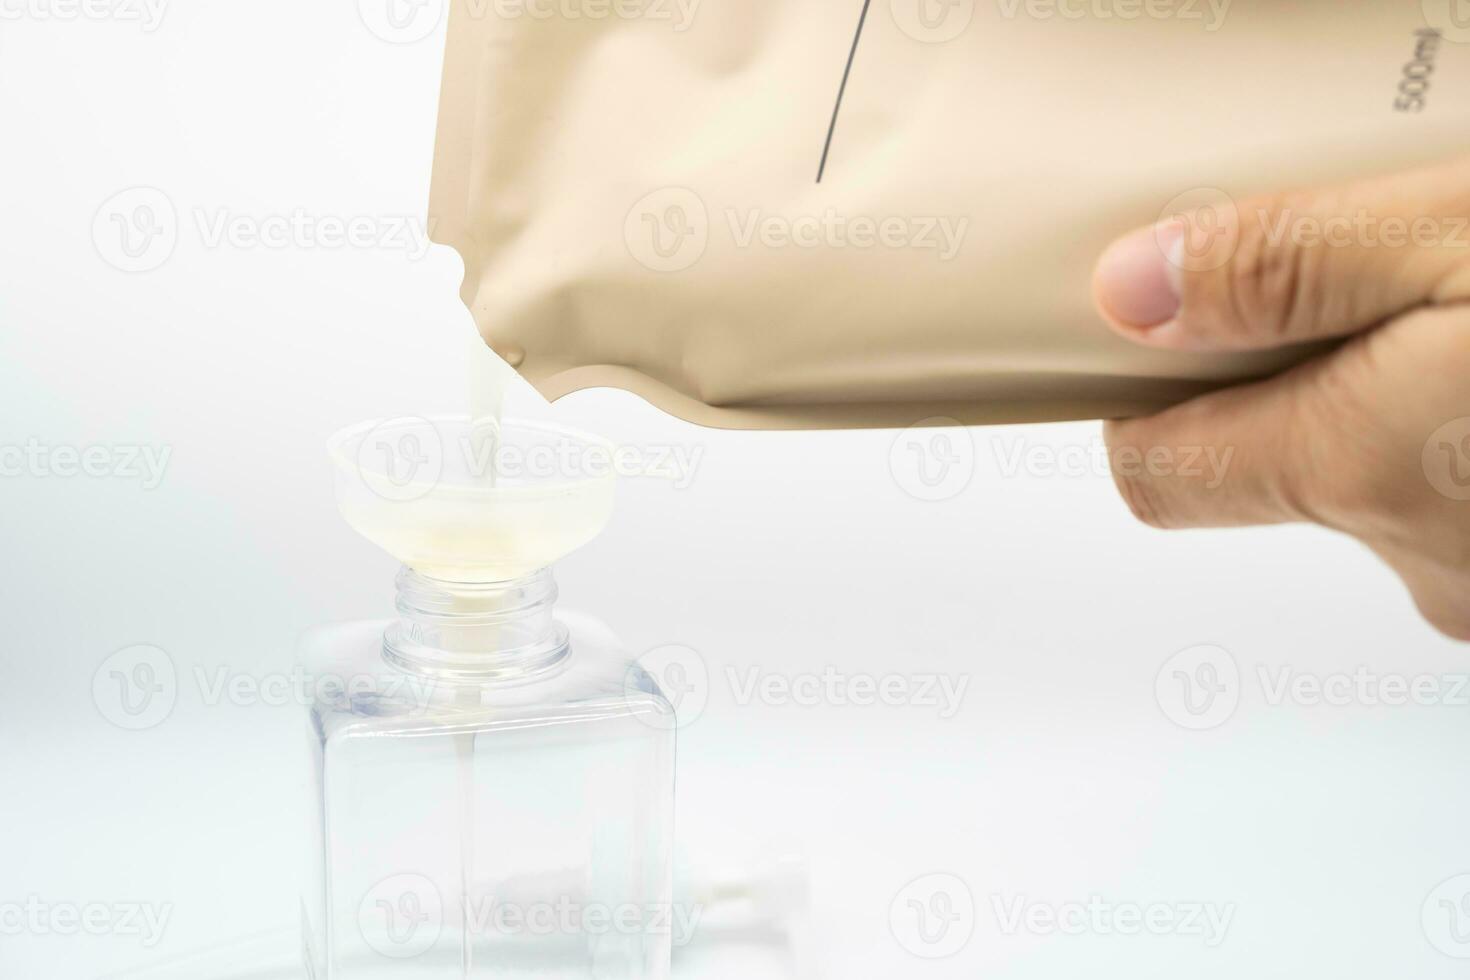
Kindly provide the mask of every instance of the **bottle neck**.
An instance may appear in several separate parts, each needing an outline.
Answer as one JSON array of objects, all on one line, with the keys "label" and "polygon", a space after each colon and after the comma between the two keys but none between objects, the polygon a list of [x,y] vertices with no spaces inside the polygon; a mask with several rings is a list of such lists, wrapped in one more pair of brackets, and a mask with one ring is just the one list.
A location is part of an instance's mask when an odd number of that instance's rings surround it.
[{"label": "bottle neck", "polygon": [[549,568],[517,580],[494,583],[459,583],[433,579],[405,567],[397,576],[397,609],[400,617],[384,633],[384,657],[400,668],[453,680],[478,681],[516,681],[532,679],[560,666],[570,653],[567,631],[552,616],[558,590]]}]

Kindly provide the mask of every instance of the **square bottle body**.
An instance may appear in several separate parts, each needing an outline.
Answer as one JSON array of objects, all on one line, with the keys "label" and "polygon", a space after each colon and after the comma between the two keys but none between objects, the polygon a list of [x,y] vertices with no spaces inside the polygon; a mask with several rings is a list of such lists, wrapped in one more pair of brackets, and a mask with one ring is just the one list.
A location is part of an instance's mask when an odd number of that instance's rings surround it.
[{"label": "square bottle body", "polygon": [[421,668],[385,656],[385,636],[393,621],[344,624],[312,631],[302,640],[301,659],[316,692],[309,719],[312,842],[303,920],[308,975],[314,980],[435,980],[532,977],[555,980],[666,980],[671,950],[674,723],[672,710],[652,679],[622,653],[614,637],[596,621],[568,613],[555,618],[568,640],[562,660],[523,671],[501,664],[487,674],[465,669],[466,659]]}]

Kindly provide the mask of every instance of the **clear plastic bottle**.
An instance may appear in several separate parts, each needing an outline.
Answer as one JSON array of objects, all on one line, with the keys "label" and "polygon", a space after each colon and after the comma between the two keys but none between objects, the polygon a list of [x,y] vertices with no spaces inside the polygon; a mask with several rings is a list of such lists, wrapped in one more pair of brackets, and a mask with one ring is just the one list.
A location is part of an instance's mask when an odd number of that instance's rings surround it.
[{"label": "clear plastic bottle", "polygon": [[[312,980],[445,980],[475,977],[665,980],[677,916],[671,900],[675,714],[653,679],[621,650],[614,636],[593,619],[555,610],[556,588],[549,569],[497,581],[450,581],[405,568],[398,577],[397,619],[324,627],[306,634],[299,655],[315,690],[309,729],[313,775],[311,873],[303,904],[305,956]],[[417,507],[432,506],[432,494],[413,497]],[[514,491],[503,484],[485,496]]]}]

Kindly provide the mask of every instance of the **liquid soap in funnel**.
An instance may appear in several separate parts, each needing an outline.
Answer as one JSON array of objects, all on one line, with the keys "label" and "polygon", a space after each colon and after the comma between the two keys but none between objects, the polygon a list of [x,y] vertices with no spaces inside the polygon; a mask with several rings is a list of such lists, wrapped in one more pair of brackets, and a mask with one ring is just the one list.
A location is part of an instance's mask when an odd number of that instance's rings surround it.
[{"label": "liquid soap in funnel", "polygon": [[466,582],[509,581],[548,566],[597,536],[610,518],[614,494],[613,446],[595,437],[550,425],[458,418],[410,418],[353,427],[333,438],[330,451],[336,474],[338,504],[345,519],[357,531],[408,566],[431,578]]}]

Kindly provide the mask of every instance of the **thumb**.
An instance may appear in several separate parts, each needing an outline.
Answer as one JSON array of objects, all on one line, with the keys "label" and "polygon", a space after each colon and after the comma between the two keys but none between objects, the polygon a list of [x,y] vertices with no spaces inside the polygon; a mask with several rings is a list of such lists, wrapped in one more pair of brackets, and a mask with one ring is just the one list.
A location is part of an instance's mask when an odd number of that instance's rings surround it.
[{"label": "thumb", "polygon": [[1470,158],[1430,168],[1347,185],[1235,202],[1216,191],[1213,205],[1181,212],[1118,240],[1100,258],[1094,276],[1094,299],[1111,326],[1129,339],[1151,347],[1191,351],[1236,351],[1277,347],[1360,332],[1414,307],[1470,299]]}]

